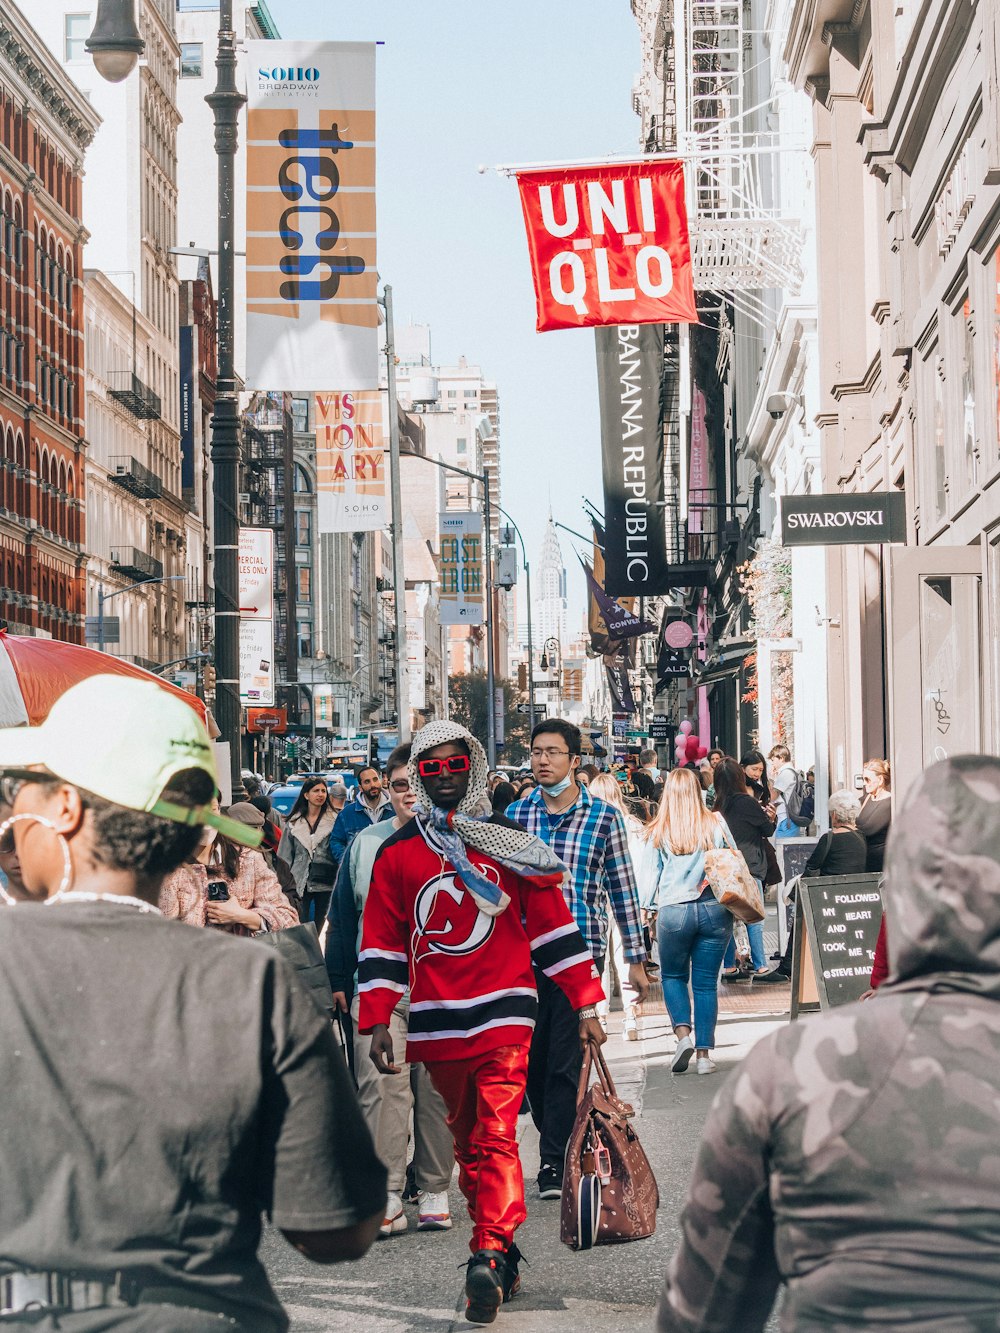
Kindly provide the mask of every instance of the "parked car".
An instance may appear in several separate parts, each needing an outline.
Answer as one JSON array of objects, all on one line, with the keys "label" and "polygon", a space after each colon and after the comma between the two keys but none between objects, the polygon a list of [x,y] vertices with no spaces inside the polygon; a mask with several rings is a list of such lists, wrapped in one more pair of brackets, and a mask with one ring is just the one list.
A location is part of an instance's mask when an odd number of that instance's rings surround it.
[{"label": "parked car", "polygon": [[314,773],[297,773],[292,775],[283,783],[275,787],[269,794],[274,809],[283,816],[288,816],[297,798],[304,782],[310,777],[321,777],[326,781],[328,786],[336,782],[341,782],[347,787],[349,792],[358,785],[357,772],[351,769],[332,769]]}]

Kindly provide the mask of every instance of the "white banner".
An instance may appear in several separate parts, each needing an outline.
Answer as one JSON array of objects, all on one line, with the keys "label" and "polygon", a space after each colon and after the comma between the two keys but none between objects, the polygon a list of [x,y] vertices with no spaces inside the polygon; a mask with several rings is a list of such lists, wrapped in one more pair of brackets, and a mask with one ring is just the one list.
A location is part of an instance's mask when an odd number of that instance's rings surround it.
[{"label": "white banner", "polygon": [[308,393],[339,383],[370,389],[378,386],[378,329],[375,197],[375,45],[370,43],[260,41],[247,43],[248,140],[247,153],[247,388]]},{"label": "white banner", "polygon": [[439,557],[439,599],[440,621],[442,625],[481,625],[484,620],[482,515],[475,512],[444,511],[440,518]]},{"label": "white banner", "polygon": [[406,662],[408,678],[408,695],[411,708],[422,710],[426,708],[426,667],[425,662],[426,648],[424,616],[422,611],[406,617]]},{"label": "white banner", "polygon": [[384,407],[386,396],[378,390],[364,390],[356,392],[315,393],[313,400],[316,443],[318,529],[322,534],[379,530],[391,523],[385,440]]},{"label": "white banner", "polygon": [[246,706],[261,706],[270,707],[274,705],[274,649],[273,620],[252,620],[241,619],[240,624],[240,688],[241,702]]},{"label": "white banner", "polygon": [[241,619],[272,620],[274,615],[273,604],[273,568],[274,534],[271,528],[240,527],[239,536],[238,566],[239,608]]}]

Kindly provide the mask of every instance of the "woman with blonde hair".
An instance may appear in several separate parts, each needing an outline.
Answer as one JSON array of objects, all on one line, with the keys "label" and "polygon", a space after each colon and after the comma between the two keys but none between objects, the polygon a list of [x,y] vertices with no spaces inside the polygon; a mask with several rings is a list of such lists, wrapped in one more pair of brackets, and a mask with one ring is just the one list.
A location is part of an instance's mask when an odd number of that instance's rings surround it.
[{"label": "woman with blonde hair", "polygon": [[891,819],[892,801],[890,764],[886,759],[875,758],[867,760],[863,767],[862,776],[865,795],[856,822],[857,828],[866,839],[867,847],[866,871],[870,873],[882,873],[886,844]]},{"label": "woman with blonde hair", "polygon": [[[697,1074],[712,1074],[716,1068],[709,1052],[713,1049],[718,1011],[718,982],[724,954],[732,935],[733,917],[715,898],[705,876],[705,852],[727,846],[727,829],[722,817],[706,809],[698,776],[692,769],[680,768],[669,772],[657,812],[645,832],[657,854],[655,897],[660,965],[664,999],[678,1043],[671,1062],[672,1073],[684,1073],[695,1053]],[[694,1001],[694,1033],[693,1037],[689,984]]]},{"label": "woman with blonde hair", "polygon": [[[626,828],[629,852],[638,889],[640,904],[645,908],[655,889],[656,866],[643,824],[627,807],[620,782],[611,774],[599,773],[590,780],[589,790],[592,796],[614,806],[622,816]],[[621,934],[613,914],[611,914],[605,968],[604,990],[609,999],[611,994],[611,954],[620,983],[624,1011],[623,1040],[636,1041],[640,1035],[637,991],[628,982],[628,965],[625,959]],[[609,1000],[597,1006],[603,1020],[606,1015]]]}]

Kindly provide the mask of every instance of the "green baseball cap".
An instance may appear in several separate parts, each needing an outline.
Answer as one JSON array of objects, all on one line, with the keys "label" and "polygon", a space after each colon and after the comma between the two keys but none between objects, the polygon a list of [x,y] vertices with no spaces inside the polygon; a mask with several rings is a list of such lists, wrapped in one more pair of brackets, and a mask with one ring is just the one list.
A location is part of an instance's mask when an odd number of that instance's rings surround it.
[{"label": "green baseball cap", "polygon": [[255,848],[263,840],[261,831],[216,813],[210,805],[190,807],[162,798],[175,775],[192,768],[205,772],[218,789],[218,776],[212,745],[206,730],[192,706],[151,681],[104,674],[87,678],[64,692],[53,706],[44,722],[34,728],[0,728],[0,771],[38,767],[113,804],[187,825],[210,826],[237,842]]}]

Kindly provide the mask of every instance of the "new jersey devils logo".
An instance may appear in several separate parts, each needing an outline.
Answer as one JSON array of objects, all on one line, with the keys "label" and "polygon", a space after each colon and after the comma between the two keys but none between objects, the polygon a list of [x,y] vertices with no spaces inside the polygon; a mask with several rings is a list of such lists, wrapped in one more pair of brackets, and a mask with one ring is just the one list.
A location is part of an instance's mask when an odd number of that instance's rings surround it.
[{"label": "new jersey devils logo", "polygon": [[[418,892],[414,908],[416,928],[415,932],[414,961],[433,952],[454,956],[472,954],[486,942],[494,929],[495,919],[482,912],[452,871],[428,881]],[[499,884],[499,876],[493,867],[481,867],[481,872]]]}]

